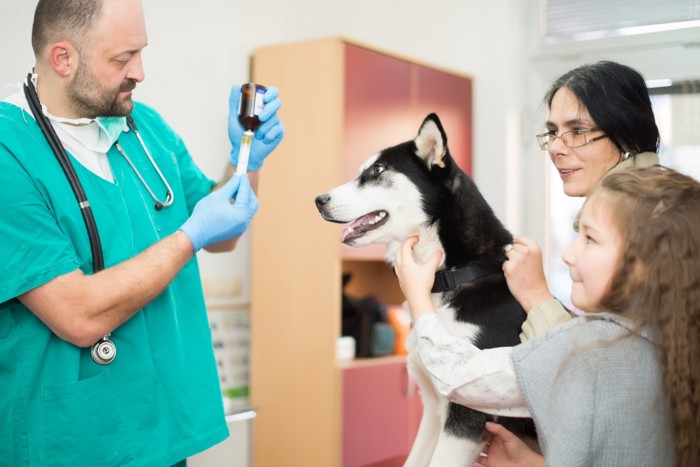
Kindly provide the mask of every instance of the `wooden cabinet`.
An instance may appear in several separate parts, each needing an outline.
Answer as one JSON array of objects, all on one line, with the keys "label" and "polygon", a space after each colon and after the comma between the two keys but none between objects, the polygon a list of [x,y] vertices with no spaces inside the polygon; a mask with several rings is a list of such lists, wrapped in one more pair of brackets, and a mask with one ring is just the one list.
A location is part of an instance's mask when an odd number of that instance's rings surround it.
[{"label": "wooden cabinet", "polygon": [[[351,271],[354,276],[346,291],[357,296],[373,294],[386,303],[399,303],[404,300],[392,271],[382,262],[384,247],[351,250],[340,245],[340,226],[323,221],[313,205],[316,196],[355,177],[362,161],[380,149],[414,138],[425,115],[436,111],[447,129],[451,151],[465,171],[471,168],[471,79],[397,57],[346,40],[334,38],[263,48],[254,53],[251,78],[260,84],[278,86],[283,105],[279,113],[287,131],[284,141],[265,163],[258,192],[261,207],[252,225],[250,399],[258,414],[253,424],[254,466],[340,466],[344,457],[344,445],[362,435],[354,434],[343,405],[358,398],[356,389],[366,383],[347,385],[355,379],[371,384],[375,379],[388,378],[405,365],[393,359],[381,362],[366,374],[372,377],[357,379],[335,362],[335,343],[341,332],[341,273]],[[396,411],[403,413],[395,427],[408,417],[398,391]]]}]

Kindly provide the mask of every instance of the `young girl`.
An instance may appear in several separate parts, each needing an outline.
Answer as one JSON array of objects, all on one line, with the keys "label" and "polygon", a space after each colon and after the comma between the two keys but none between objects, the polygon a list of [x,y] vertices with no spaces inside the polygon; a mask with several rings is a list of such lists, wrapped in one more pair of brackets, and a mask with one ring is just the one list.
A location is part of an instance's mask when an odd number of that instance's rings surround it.
[{"label": "young girl", "polygon": [[[418,341],[417,348],[438,389],[452,401],[463,405],[495,408],[527,406],[537,427],[544,459],[515,440],[502,427],[489,424],[489,429],[497,434],[484,464],[493,467],[508,459],[509,465],[602,466],[700,465],[700,216],[700,183],[672,170],[655,167],[625,171],[609,175],[592,191],[582,211],[579,236],[563,255],[573,280],[572,302],[587,313],[514,348],[488,350],[491,359],[506,361],[498,371],[483,372],[484,352],[451,336],[441,323],[431,303],[430,292],[439,254],[427,265],[416,265],[411,254],[416,238],[407,241],[397,255],[396,270],[413,315]],[[482,367],[469,367],[472,360],[481,360]]]}]

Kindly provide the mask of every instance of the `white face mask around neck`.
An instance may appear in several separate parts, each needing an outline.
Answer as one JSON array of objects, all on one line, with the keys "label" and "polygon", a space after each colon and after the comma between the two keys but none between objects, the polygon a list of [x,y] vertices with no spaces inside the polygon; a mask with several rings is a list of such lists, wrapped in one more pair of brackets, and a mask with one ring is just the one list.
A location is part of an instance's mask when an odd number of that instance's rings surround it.
[{"label": "white face mask around neck", "polygon": [[62,130],[71,135],[88,149],[100,153],[107,153],[114,143],[116,142],[123,131],[127,131],[128,127],[126,121],[126,117],[99,117],[95,119],[84,118],[76,119],[70,119],[57,117],[47,113],[47,117],[54,122],[59,124]]}]

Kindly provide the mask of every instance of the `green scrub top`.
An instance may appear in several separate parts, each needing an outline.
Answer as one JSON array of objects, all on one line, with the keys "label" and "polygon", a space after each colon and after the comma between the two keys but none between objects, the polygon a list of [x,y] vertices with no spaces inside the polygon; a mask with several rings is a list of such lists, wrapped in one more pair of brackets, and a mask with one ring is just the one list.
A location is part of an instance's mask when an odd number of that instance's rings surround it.
[{"label": "green scrub top", "polygon": [[[59,465],[82,466],[171,465],[223,440],[228,434],[197,262],[194,257],[158,297],[110,335],[118,350],[114,362],[104,366],[94,363],[89,348],[79,348],[59,338],[15,297],[75,269],[92,274],[92,256],[85,224],[69,183],[31,114],[9,103],[0,103],[0,316],[0,460],[8,465]],[[113,146],[108,155],[115,183],[100,178],[70,156],[94,212],[107,268],[138,254],[149,246],[176,231],[188,217],[197,201],[210,192],[213,184],[194,164],[183,142],[153,109],[137,103],[132,114],[146,145],[174,191],[175,204],[160,211],[129,165]],[[132,130],[121,134],[119,142],[158,197],[163,200],[166,190]]]}]

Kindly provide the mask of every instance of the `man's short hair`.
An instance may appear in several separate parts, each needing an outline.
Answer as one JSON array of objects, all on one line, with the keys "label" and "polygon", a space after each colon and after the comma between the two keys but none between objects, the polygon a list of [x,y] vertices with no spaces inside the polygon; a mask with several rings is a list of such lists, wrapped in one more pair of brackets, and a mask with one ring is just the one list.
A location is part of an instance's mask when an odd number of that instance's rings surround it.
[{"label": "man's short hair", "polygon": [[101,14],[104,0],[39,0],[35,12],[32,33],[32,46],[35,56],[39,57],[47,45],[62,40],[70,41],[75,48],[81,51],[85,37],[99,18]]}]

